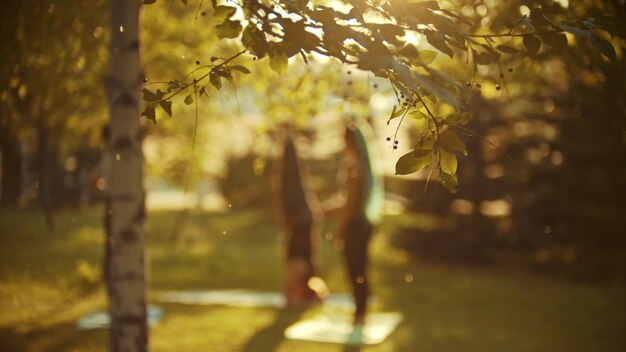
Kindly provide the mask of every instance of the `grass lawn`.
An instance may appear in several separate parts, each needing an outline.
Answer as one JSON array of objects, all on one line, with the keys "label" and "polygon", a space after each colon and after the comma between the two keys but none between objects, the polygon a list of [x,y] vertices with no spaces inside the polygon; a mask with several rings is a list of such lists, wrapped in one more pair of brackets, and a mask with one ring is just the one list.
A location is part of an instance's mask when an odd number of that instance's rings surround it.
[{"label": "grass lawn", "polygon": [[[398,329],[382,344],[359,349],[366,352],[399,351],[586,351],[626,351],[626,288],[622,285],[595,285],[570,282],[552,277],[535,275],[521,269],[433,265],[410,259],[408,255],[388,245],[389,228],[395,220],[389,217],[376,235],[372,250],[373,261],[371,271],[377,298],[376,310],[403,312],[405,319]],[[34,211],[4,210],[0,212],[0,351],[107,351],[107,335],[105,331],[77,331],[74,326],[75,320],[87,311],[107,308],[104,292],[98,281],[102,248],[101,209],[93,208],[79,211],[67,210],[58,212],[58,225],[55,233],[46,233],[42,215]],[[232,210],[223,214],[192,213],[176,240],[169,240],[176,212],[151,212],[148,220],[149,296],[160,290],[243,288],[266,291],[280,291],[283,276],[281,234],[271,213],[264,210]],[[282,331],[301,316],[313,314],[315,309],[303,312],[262,309],[159,304],[165,313],[161,322],[151,330],[150,340],[153,351],[300,351],[360,351],[339,345],[283,340]],[[340,256],[326,239],[320,245],[323,261],[322,275],[333,292],[347,292]]]}]

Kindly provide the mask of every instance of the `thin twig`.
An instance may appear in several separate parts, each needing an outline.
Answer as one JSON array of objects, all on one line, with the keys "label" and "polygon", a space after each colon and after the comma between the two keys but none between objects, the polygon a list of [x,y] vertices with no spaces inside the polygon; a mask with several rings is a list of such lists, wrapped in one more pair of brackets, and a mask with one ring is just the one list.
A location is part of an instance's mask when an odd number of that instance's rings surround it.
[{"label": "thin twig", "polygon": [[423,192],[425,194],[431,178],[433,172],[435,168],[434,166],[432,167],[431,167],[427,177]]},{"label": "thin twig", "polygon": [[463,34],[468,37],[481,38],[488,39],[486,38],[505,37],[522,37],[530,35],[539,35],[555,33],[559,33],[562,31],[558,31],[554,30],[556,31],[541,31],[537,32],[525,33],[515,34],[511,33],[489,34]]},{"label": "thin twig", "polygon": [[198,109],[197,88],[197,81],[194,80],[194,84],[193,85],[194,89],[194,93],[195,113],[195,122],[193,135],[192,144],[192,150],[193,148],[194,150],[197,133],[198,125]]},{"label": "thin twig", "polygon": [[[482,141],[488,144],[497,150],[501,150],[501,148],[490,141],[485,137],[470,129],[464,126],[453,124],[449,125],[449,126],[458,128],[466,132],[470,133],[474,136],[475,136],[479,137]],[[509,153],[504,153],[504,157],[505,155],[509,160],[513,160],[513,157],[508,154]]]},{"label": "thin twig", "polygon": [[205,0],[201,0],[197,8],[196,13],[194,19],[196,22],[198,18],[198,13],[199,15],[201,8],[202,10],[203,2]]},{"label": "thin twig", "polygon": [[194,81],[184,85],[178,90],[173,93],[158,100],[153,102],[154,104],[169,100],[191,86],[198,83],[207,77],[217,69],[225,65],[236,58],[245,53],[249,49],[245,49],[240,52],[230,57],[219,64],[211,68],[211,70]]}]

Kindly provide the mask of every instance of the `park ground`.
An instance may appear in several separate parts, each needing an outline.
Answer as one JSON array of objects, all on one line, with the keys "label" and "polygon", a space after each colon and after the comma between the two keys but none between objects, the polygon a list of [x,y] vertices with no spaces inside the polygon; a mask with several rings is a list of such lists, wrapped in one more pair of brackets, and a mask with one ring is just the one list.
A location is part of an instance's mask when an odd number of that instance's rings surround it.
[{"label": "park ground", "polygon": [[[147,222],[149,277],[148,297],[164,311],[162,321],[151,329],[150,342],[153,351],[300,351],[359,351],[370,352],[395,351],[436,352],[455,351],[539,351],[552,352],[626,351],[626,289],[624,283],[574,282],[519,267],[445,265],[423,262],[390,245],[389,240],[398,217],[387,217],[377,233],[371,251],[373,260],[371,270],[377,302],[374,310],[403,312],[404,320],[397,330],[381,345],[351,349],[340,345],[284,340],[282,330],[300,317],[314,314],[317,307],[304,312],[287,311],[265,308],[240,308],[156,303],[156,293],[163,290],[224,289],[240,288],[264,291],[280,291],[283,274],[282,242],[280,230],[268,209],[230,209],[222,213],[190,212],[177,235],[171,236],[175,220],[180,213],[173,211],[151,211]],[[35,210],[4,210],[0,212],[0,351],[107,351],[107,334],[105,330],[78,331],[74,324],[83,313],[106,308],[106,297],[99,279],[102,254],[102,208],[95,206],[79,210],[62,210],[57,213],[58,225],[53,233],[46,232],[43,215]],[[339,254],[324,237],[320,244],[323,276],[332,292],[347,292]],[[332,223],[324,231],[332,231]]]}]

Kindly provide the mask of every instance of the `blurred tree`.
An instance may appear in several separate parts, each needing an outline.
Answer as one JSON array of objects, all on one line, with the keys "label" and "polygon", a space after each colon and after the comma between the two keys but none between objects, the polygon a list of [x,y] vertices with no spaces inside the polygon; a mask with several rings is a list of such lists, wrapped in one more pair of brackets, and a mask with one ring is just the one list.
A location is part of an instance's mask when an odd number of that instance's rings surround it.
[{"label": "blurred tree", "polygon": [[18,165],[27,161],[17,153],[21,150],[36,149],[35,165],[37,172],[37,181],[35,187],[41,206],[45,209],[49,228],[53,227],[52,207],[60,200],[54,198],[52,183],[60,177],[65,159],[81,146],[92,144],[100,132],[92,126],[102,122],[104,103],[104,96],[100,81],[103,76],[106,55],[103,32],[106,20],[101,15],[105,8],[106,1],[98,1],[88,4],[77,1],[62,3],[44,3],[37,1],[7,1],[2,3],[2,13],[12,15],[3,17],[1,38],[3,55],[1,61],[0,98],[2,102],[1,122],[2,130],[3,161],[3,204],[14,204],[22,190],[32,185],[18,183],[25,178],[20,172],[27,169]]},{"label": "blurred tree", "polygon": [[[530,97],[541,103],[522,107],[521,114],[529,116],[531,124],[544,128],[527,130],[528,123],[517,123],[517,132],[510,136],[511,153],[516,153],[525,169],[518,181],[527,185],[514,194],[513,205],[518,209],[513,222],[519,227],[514,235],[532,248],[533,261],[537,267],[565,271],[578,279],[624,277],[624,257],[626,242],[621,234],[626,223],[621,215],[626,211],[626,164],[616,161],[626,159],[626,142],[623,135],[626,130],[625,103],[626,86],[622,78],[626,69],[624,58],[625,38],[624,25],[609,30],[620,55],[611,62],[598,53],[580,47],[564,52],[560,61],[548,61],[541,67],[534,65],[529,67],[538,77],[538,81],[520,80],[519,84],[525,89],[535,86]],[[626,17],[623,4],[616,2],[588,2],[580,3],[573,11],[590,13],[595,19],[609,15],[621,18],[622,25]],[[578,36],[577,40],[585,44],[586,39]],[[557,79],[560,84],[547,84]]]},{"label": "blurred tree", "polygon": [[[479,261],[503,259],[499,252],[510,253],[509,258],[521,256],[538,267],[565,270],[576,277],[594,278],[623,273],[623,256],[626,246],[619,234],[624,225],[620,215],[625,207],[624,164],[614,162],[624,158],[624,85],[620,78],[623,74],[624,27],[610,27],[611,39],[620,54],[612,60],[601,52],[588,49],[591,39],[579,33],[568,34],[570,42],[576,40],[578,44],[560,52],[559,59],[549,54],[557,48],[547,45],[531,56],[504,55],[501,61],[502,70],[482,69],[480,82],[468,82],[472,92],[465,98],[477,117],[468,124],[469,130],[465,131],[467,148],[471,157],[460,162],[459,180],[465,185],[456,195],[447,195],[431,188],[423,195],[424,184],[413,186],[410,209],[435,215],[441,225],[408,230],[398,237],[398,243],[422,256],[448,260]],[[570,8],[570,16],[580,16],[583,12],[599,20],[607,16],[623,18],[623,7],[611,2],[587,1]],[[485,18],[495,27],[503,19],[515,17],[524,1],[493,4]],[[549,16],[559,18],[560,5],[545,2],[542,7]],[[485,136],[499,147],[489,146],[478,136]],[[442,67],[447,72],[463,74],[453,67]],[[500,97],[506,94],[510,97],[507,103]]]}]

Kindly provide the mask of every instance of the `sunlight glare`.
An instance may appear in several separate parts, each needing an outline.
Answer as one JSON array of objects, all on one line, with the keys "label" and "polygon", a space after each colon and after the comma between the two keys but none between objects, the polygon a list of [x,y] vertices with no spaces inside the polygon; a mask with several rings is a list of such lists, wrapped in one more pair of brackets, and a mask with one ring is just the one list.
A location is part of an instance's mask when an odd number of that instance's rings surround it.
[{"label": "sunlight glare", "polygon": [[452,211],[458,214],[463,215],[471,215],[474,211],[475,208],[474,203],[468,200],[464,199],[456,199],[451,203],[450,207]]},{"label": "sunlight glare", "polygon": [[559,4],[562,8],[566,9],[569,8],[569,0],[555,0],[555,2]]},{"label": "sunlight glare", "polygon": [[76,170],[78,165],[77,158],[74,156],[69,156],[65,161],[65,170],[69,172],[72,172]]},{"label": "sunlight glare", "polygon": [[93,37],[97,39],[103,34],[103,28],[101,26],[97,26],[94,30],[93,33]]},{"label": "sunlight glare", "polygon": [[551,155],[551,161],[554,166],[558,166],[562,164],[564,160],[563,155],[560,151],[553,151]]},{"label": "sunlight glare", "polygon": [[486,201],[481,202],[480,207],[480,211],[483,215],[491,217],[499,217],[508,216],[511,211],[511,204],[507,200],[503,199],[496,199],[498,200]]},{"label": "sunlight glare", "polygon": [[530,8],[525,5],[521,5],[519,8],[519,11],[522,16],[528,16],[530,13]]},{"label": "sunlight glare", "polygon": [[416,46],[418,46],[420,43],[421,39],[419,35],[417,33],[413,32],[407,31],[404,36],[403,39],[405,41]]},{"label": "sunlight glare", "polygon": [[96,182],[96,186],[98,190],[103,191],[106,189],[106,181],[103,177],[99,177]]},{"label": "sunlight glare", "polygon": [[476,8],[476,12],[479,16],[484,17],[487,13],[487,8],[486,6],[481,4],[482,5],[477,6]]},{"label": "sunlight glare", "polygon": [[308,280],[307,284],[309,288],[318,294],[321,298],[328,296],[329,292],[329,290],[327,286],[321,278],[314,276]]},{"label": "sunlight glare", "polygon": [[484,171],[485,176],[490,179],[494,179],[502,177],[504,174],[504,168],[502,164],[491,164],[486,166],[485,166],[483,171]]},{"label": "sunlight glare", "polygon": [[461,8],[461,12],[463,16],[469,17],[473,17],[475,13],[474,9],[475,8],[469,5],[466,5]]}]

